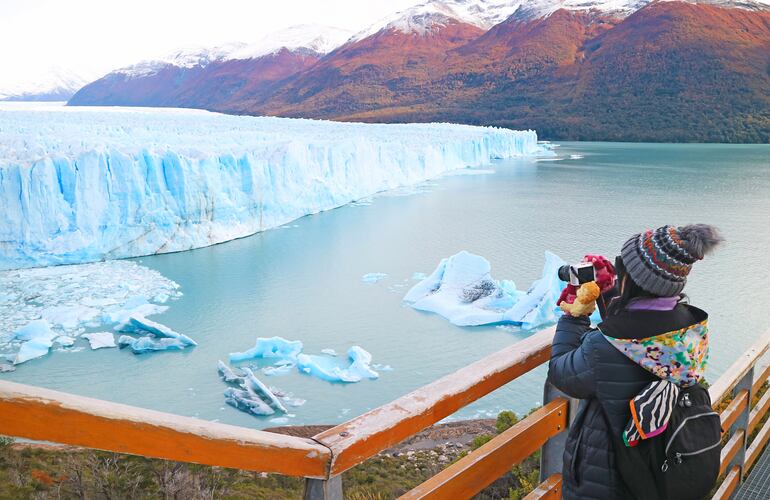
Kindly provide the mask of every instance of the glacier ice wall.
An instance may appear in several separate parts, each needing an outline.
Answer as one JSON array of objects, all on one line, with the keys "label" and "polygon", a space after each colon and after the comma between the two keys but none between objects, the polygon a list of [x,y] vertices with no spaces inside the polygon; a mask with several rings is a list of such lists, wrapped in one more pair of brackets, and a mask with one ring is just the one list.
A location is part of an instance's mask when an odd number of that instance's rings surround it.
[{"label": "glacier ice wall", "polygon": [[0,229],[0,269],[69,264],[187,250],[230,240],[281,225],[302,216],[334,208],[381,191],[417,183],[455,169],[486,164],[492,159],[543,153],[535,132],[445,124],[401,124],[383,125],[224,115],[196,110],[40,107],[0,110]]}]

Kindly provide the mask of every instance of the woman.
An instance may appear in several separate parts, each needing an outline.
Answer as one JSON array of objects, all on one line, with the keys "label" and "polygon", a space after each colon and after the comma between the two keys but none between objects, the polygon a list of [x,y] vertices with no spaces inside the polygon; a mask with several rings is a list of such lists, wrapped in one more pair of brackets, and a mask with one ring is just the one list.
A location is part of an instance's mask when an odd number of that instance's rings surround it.
[{"label": "woman", "polygon": [[[632,419],[630,402],[651,384],[663,380],[683,389],[701,381],[707,357],[707,314],[685,303],[682,292],[692,266],[723,240],[715,227],[699,224],[680,227],[666,226],[636,235],[628,240],[616,260],[617,284],[598,329],[592,329],[588,318],[565,315],[559,321],[553,343],[548,378],[551,383],[569,396],[582,400],[576,417],[571,426],[564,453],[563,498],[627,499],[639,495],[639,485],[629,484],[628,474],[621,474],[622,464],[618,460],[620,436],[631,446],[626,430]],[[645,484],[647,488],[656,489],[655,484]],[[659,496],[651,493],[648,498]]]}]

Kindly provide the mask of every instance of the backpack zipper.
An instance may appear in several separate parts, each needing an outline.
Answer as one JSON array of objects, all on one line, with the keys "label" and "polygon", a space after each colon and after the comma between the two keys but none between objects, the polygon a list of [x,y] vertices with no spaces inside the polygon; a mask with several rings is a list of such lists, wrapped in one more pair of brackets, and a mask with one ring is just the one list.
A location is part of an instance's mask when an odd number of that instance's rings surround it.
[{"label": "backpack zipper", "polygon": [[[712,412],[703,413],[685,418],[674,432],[666,445],[665,452],[665,456],[668,457],[670,447],[676,436],[688,421],[699,418],[709,416],[719,416],[718,412],[710,411]],[[709,446],[692,452],[681,453],[679,452],[675,453],[675,464],[682,464],[682,457],[697,455],[713,449],[721,444],[721,440],[719,440],[714,444]],[[668,458],[666,458],[661,467],[661,472],[665,472],[669,469]]]}]

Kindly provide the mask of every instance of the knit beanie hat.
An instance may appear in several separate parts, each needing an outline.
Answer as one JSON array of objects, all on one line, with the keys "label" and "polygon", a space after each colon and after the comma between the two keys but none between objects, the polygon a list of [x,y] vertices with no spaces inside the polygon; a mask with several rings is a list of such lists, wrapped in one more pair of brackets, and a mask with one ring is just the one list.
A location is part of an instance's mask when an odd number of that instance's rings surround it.
[{"label": "knit beanie hat", "polygon": [[704,224],[695,224],[681,227],[664,226],[654,230],[648,230],[632,237],[624,244],[621,253],[621,258],[627,273],[639,287],[652,294],[663,297],[675,296],[681,293],[693,264],[710,252],[723,240],[716,227]]}]

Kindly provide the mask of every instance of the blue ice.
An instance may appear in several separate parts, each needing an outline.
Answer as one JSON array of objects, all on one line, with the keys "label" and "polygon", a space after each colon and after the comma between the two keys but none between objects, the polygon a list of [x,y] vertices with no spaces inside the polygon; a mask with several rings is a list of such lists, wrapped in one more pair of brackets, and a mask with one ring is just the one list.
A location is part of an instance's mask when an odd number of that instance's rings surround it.
[{"label": "blue ice", "polygon": [[385,125],[225,115],[191,110],[77,109],[63,107],[40,112],[21,108],[0,112],[0,202],[4,216],[0,221],[0,269],[79,263],[187,250],[238,238],[283,225],[304,215],[332,209],[379,192],[418,184],[456,169],[484,166],[496,158],[549,154],[546,147],[538,143],[536,132],[449,124],[399,124]]},{"label": "blue ice", "polygon": [[266,358],[276,358],[280,360],[292,361],[296,361],[297,355],[302,352],[303,346],[302,341],[290,341],[281,337],[276,336],[269,338],[258,338],[254,347],[246,351],[237,353],[231,353],[229,356],[230,362],[237,362],[255,359]]},{"label": "blue ice", "polygon": [[15,332],[14,339],[22,342],[14,360],[14,364],[19,364],[29,360],[44,356],[48,353],[53,344],[53,340],[58,335],[52,331],[48,322],[42,318],[31,322]]},{"label": "blue ice", "polygon": [[348,351],[347,355],[350,362],[347,367],[342,366],[336,358],[327,356],[300,354],[298,357],[298,369],[303,373],[311,375],[330,382],[338,382],[351,383],[358,382],[365,378],[372,379],[377,379],[380,375],[371,368],[372,355],[359,346],[353,346]]}]

